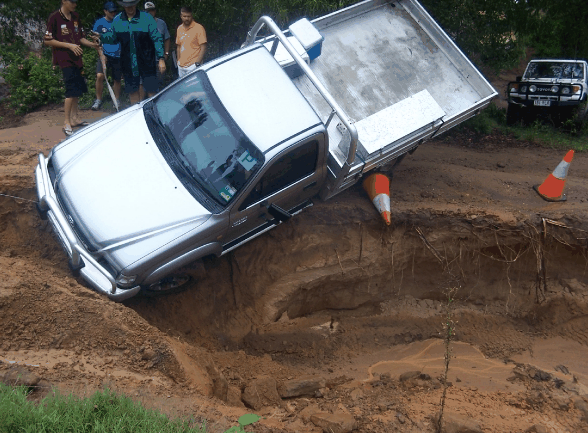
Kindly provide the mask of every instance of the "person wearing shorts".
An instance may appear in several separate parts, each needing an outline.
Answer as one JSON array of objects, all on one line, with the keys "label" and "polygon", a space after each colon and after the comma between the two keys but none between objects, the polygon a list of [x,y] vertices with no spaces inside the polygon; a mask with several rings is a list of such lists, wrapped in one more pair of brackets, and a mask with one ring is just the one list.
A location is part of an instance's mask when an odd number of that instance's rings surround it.
[{"label": "person wearing shorts", "polygon": [[[105,44],[102,46],[107,68],[114,81],[113,89],[117,103],[120,99],[121,83],[120,50],[120,44]],[[92,30],[100,34],[110,30],[113,20],[116,15],[117,7],[113,2],[109,1],[104,4],[103,11],[105,16],[97,20]],[[91,107],[92,110],[97,110],[101,107],[106,73],[103,69],[101,60],[99,55],[96,67],[96,99]]]},{"label": "person wearing shorts", "polygon": [[156,65],[162,75],[165,71],[163,39],[157,28],[156,20],[148,13],[137,9],[136,5],[140,0],[121,0],[117,2],[125,10],[115,17],[110,30],[99,35],[100,41],[107,44],[120,43],[121,47],[121,69],[125,84],[125,90],[129,95],[132,105],[140,101],[139,90],[141,80],[148,97],[154,96],[158,89],[158,83]]},{"label": "person wearing shorts", "polygon": [[[157,11],[154,3],[149,1],[144,4],[145,11],[152,15],[156,22],[158,30],[162,36],[164,41],[164,58],[167,63],[171,44],[171,36],[168,29],[167,25],[164,20],[156,16]],[[158,85],[160,89],[163,84],[164,77],[158,70],[157,77],[159,81]],[[140,96],[141,100],[144,99],[144,90],[141,84],[140,91]]]},{"label": "person wearing shorts", "polygon": [[83,35],[83,28],[79,15],[75,11],[77,4],[77,0],[61,0],[61,8],[49,15],[43,44],[52,48],[53,66],[59,66],[62,71],[65,87],[65,95],[64,108],[65,114],[63,130],[66,136],[72,135],[74,127],[87,125],[88,123],[79,119],[78,106],[79,97],[88,91],[85,80],[82,74],[83,67],[82,58],[82,46],[98,49],[99,45],[86,39]]}]

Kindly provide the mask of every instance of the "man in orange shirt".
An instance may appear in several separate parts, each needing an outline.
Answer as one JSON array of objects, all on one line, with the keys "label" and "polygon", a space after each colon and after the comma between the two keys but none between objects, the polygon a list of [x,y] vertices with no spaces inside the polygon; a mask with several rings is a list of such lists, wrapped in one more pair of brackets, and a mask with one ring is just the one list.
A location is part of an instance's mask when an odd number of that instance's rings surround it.
[{"label": "man in orange shirt", "polygon": [[176,40],[178,64],[178,72],[180,78],[195,70],[201,63],[206,51],[206,46],[207,42],[205,30],[203,26],[193,20],[192,11],[190,7],[181,7],[181,16],[182,24],[178,27]]}]

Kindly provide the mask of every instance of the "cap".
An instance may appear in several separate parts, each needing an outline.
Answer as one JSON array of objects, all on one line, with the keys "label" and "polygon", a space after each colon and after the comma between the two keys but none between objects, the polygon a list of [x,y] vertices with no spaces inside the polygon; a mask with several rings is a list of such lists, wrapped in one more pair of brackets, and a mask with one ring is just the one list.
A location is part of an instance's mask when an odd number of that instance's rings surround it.
[{"label": "cap", "polygon": [[155,4],[152,2],[147,2],[144,4],[144,8],[147,12],[149,10],[156,9]]},{"label": "cap", "polygon": [[128,7],[136,5],[139,1],[140,0],[117,0],[117,3],[122,7]]},{"label": "cap", "polygon": [[117,11],[117,7],[116,6],[112,1],[107,1],[109,2],[105,2],[104,5],[103,9],[109,11],[109,12],[113,12]]}]

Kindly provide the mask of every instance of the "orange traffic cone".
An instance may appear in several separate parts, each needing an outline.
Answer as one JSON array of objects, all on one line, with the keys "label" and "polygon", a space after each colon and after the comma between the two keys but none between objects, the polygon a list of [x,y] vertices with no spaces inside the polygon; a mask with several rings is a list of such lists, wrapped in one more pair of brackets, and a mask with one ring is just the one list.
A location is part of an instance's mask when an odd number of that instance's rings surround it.
[{"label": "orange traffic cone", "polygon": [[368,194],[374,205],[383,218],[387,225],[391,225],[390,198],[390,181],[388,177],[381,173],[374,173],[366,178],[363,182],[363,187]]},{"label": "orange traffic cone", "polygon": [[533,186],[536,192],[545,200],[554,202],[567,200],[567,198],[563,192],[569,167],[574,155],[574,151],[570,150],[553,172],[553,173],[548,176],[542,184]]}]

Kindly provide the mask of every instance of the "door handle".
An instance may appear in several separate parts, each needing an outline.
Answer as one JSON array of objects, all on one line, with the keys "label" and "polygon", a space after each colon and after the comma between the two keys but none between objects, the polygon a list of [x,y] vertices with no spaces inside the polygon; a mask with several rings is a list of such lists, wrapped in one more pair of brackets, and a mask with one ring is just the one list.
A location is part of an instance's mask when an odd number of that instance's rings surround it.
[{"label": "door handle", "polygon": [[305,190],[306,190],[313,187],[317,185],[317,182],[315,181],[307,185],[302,189]]}]

